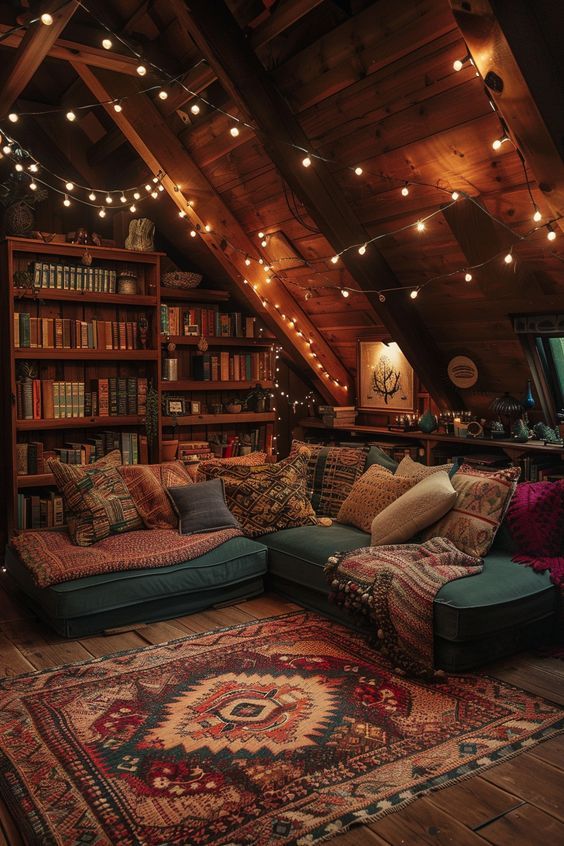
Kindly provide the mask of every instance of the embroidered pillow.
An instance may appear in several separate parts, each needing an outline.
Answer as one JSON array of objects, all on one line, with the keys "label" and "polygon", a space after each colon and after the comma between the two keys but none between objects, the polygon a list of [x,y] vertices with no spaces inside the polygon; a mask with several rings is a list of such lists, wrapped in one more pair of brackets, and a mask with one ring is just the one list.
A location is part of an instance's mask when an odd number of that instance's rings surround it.
[{"label": "embroidered pillow", "polygon": [[438,536],[451,540],[459,550],[468,554],[481,557],[488,553],[514,493],[520,473],[520,468],[512,467],[491,473],[477,470],[464,464],[451,480],[452,484],[458,495],[455,505],[444,517],[430,527],[423,535],[422,541]]},{"label": "embroidered pillow", "polygon": [[554,557],[562,555],[564,547],[564,482],[556,482],[543,481],[519,484],[507,511],[505,524],[508,528],[513,542],[514,552],[518,555],[533,555],[537,557]]},{"label": "embroidered pillow", "polygon": [[337,515],[337,521],[354,526],[370,534],[373,518],[409,490],[416,483],[415,479],[397,476],[379,465],[372,465],[358,480],[354,485],[350,493],[341,506]]},{"label": "embroidered pillow", "polygon": [[373,520],[371,526],[371,546],[409,542],[416,534],[434,523],[452,508],[458,498],[446,471],[440,471],[424,478],[380,512]]},{"label": "embroidered pillow", "polygon": [[[158,529],[177,528],[178,520],[169,498],[166,493],[166,487],[184,485],[193,483],[179,461],[170,463],[150,465],[125,465],[120,467],[119,471],[135,504],[137,510],[147,529]],[[180,464],[179,470],[173,465]]]},{"label": "embroidered pillow", "polygon": [[230,511],[239,522],[245,535],[249,537],[256,537],[284,529],[305,525],[315,525],[317,521],[315,513],[307,496],[305,483],[309,452],[305,450],[279,463],[255,466],[235,465],[225,465],[209,462],[205,464],[205,474],[208,479],[220,478],[224,481],[227,504]]},{"label": "embroidered pillow", "polygon": [[255,451],[245,455],[226,458],[216,458],[208,460],[197,465],[197,478],[201,479],[205,478],[205,472],[200,469],[203,464],[219,464],[224,466],[233,465],[252,466],[265,465],[267,457],[265,452]]},{"label": "embroidered pillow", "polygon": [[154,466],[160,468],[160,482],[164,488],[184,485],[194,481],[192,476],[183,462],[179,460],[168,462],[163,462]]},{"label": "embroidered pillow", "polygon": [[54,458],[47,462],[62,495],[67,516],[69,534],[74,543],[80,546],[89,546],[111,535],[143,528],[143,523],[138,513],[132,498],[122,477],[116,467],[85,466],[64,464]]},{"label": "embroidered pillow", "polygon": [[455,464],[451,463],[440,465],[425,465],[414,461],[409,455],[405,455],[397,467],[395,474],[397,475],[415,479],[418,482],[423,479],[438,472],[445,471],[450,474],[450,473]]},{"label": "embroidered pillow", "polygon": [[320,516],[336,517],[341,506],[351,491],[354,484],[363,473],[370,447],[334,447],[305,443],[293,439],[289,457],[296,455],[300,449],[306,448],[310,453],[307,470],[307,488],[314,511]]}]

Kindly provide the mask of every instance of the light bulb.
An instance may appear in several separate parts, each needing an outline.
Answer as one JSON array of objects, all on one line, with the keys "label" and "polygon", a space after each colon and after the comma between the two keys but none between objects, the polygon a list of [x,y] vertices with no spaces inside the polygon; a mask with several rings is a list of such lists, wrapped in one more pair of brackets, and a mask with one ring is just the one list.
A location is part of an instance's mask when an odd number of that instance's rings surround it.
[{"label": "light bulb", "polygon": [[182,210],[181,209],[178,213],[178,216],[181,218],[185,218],[186,216],[186,212]]},{"label": "light bulb", "polygon": [[91,192],[88,196],[90,201],[95,202],[96,200],[96,194],[93,192]]},{"label": "light bulb", "polygon": [[163,192],[164,190],[164,186],[161,184],[158,185],[158,190],[159,192]]},{"label": "light bulb", "polygon": [[269,284],[271,283],[272,279],[272,277],[270,276],[266,276],[265,279],[266,283]]},{"label": "light bulb", "polygon": [[148,192],[150,192],[152,186],[150,184],[146,184],[145,186],[145,190]]},{"label": "light bulb", "polygon": [[98,213],[99,217],[103,218],[106,216],[106,212],[104,208],[102,207],[101,206]]},{"label": "light bulb", "polygon": [[511,252],[510,252],[506,254],[504,258],[504,262],[507,264],[511,264],[513,261],[513,257]]},{"label": "light bulb", "polygon": [[211,225],[207,224],[205,226],[205,230],[206,232],[210,232],[211,230]]},{"label": "light bulb", "polygon": [[113,202],[113,198],[109,194],[105,196],[105,201],[107,204],[111,204]]},{"label": "light bulb", "polygon": [[33,181],[29,183],[29,188],[33,191],[37,190],[37,184]]},{"label": "light bulb", "polygon": [[357,166],[354,171],[357,176],[359,176],[363,174],[363,170],[362,167],[358,166]]},{"label": "light bulb", "polygon": [[260,239],[264,239],[265,235],[265,233],[261,231],[259,231],[258,234],[258,238]]},{"label": "light bulb", "polygon": [[194,115],[198,115],[200,112],[200,107],[198,104],[194,103],[190,108],[191,113]]},{"label": "light bulb", "polygon": [[311,166],[311,158],[308,156],[306,156],[302,161],[302,163],[303,167],[307,168]]},{"label": "light bulb", "polygon": [[361,246],[360,246],[358,250],[358,252],[360,255],[364,255],[365,254],[367,249],[367,245],[365,244]]},{"label": "light bulb", "polygon": [[554,241],[556,238],[556,233],[555,231],[550,224],[547,227],[547,239],[550,241]]},{"label": "light bulb", "polygon": [[22,164],[21,163],[17,163],[15,166],[15,170],[18,172],[22,172],[23,170],[24,169]]},{"label": "light bulb", "polygon": [[66,194],[63,203],[63,205],[67,207],[71,205],[71,202],[67,195]]},{"label": "light bulb", "polygon": [[37,173],[38,171],[38,166],[36,163],[32,163],[29,167],[29,171],[33,173]]},{"label": "light bulb", "polygon": [[65,185],[66,188],[69,192],[74,190],[74,185],[72,182],[68,181]]},{"label": "light bulb", "polygon": [[141,64],[136,68],[137,75],[142,76],[142,77],[146,75],[147,71],[145,66]]},{"label": "light bulb", "polygon": [[451,193],[451,197],[453,201],[457,201],[460,195],[459,194],[456,190]]},{"label": "light bulb", "polygon": [[158,176],[154,176],[152,179],[152,181],[155,185],[156,184],[159,182],[159,178]]},{"label": "light bulb", "polygon": [[534,213],[533,216],[533,221],[536,222],[540,222],[542,218],[542,214],[538,208],[536,208]]},{"label": "light bulb", "polygon": [[121,101],[116,101],[113,105],[113,107],[114,111],[118,113],[122,111],[122,106]]},{"label": "light bulb", "polygon": [[139,192],[137,191],[135,191],[133,195],[133,197],[135,200],[139,200],[141,196]]},{"label": "light bulb", "polygon": [[504,143],[510,140],[508,135],[504,133],[500,138],[495,139],[492,143],[492,148],[496,151],[500,149],[503,143]]},{"label": "light bulb", "polygon": [[461,71],[464,66],[467,62],[474,64],[469,53],[467,53],[464,57],[456,59],[453,63],[453,69],[457,72]]},{"label": "light bulb", "polygon": [[265,273],[269,272],[271,268],[270,265],[266,264],[267,265],[264,265],[263,269]]},{"label": "light bulb", "polygon": [[239,127],[234,126],[230,128],[230,134],[234,137],[235,137],[239,136],[240,132],[238,128]]},{"label": "light bulb", "polygon": [[405,184],[401,190],[401,194],[405,197],[408,196],[409,192],[408,184],[406,182]]},{"label": "light bulb", "polygon": [[16,123],[19,119],[17,114],[12,112],[8,115],[8,119],[13,123]]},{"label": "light bulb", "polygon": [[472,281],[472,274],[469,272],[467,272],[464,278],[466,282],[468,282]]},{"label": "light bulb", "polygon": [[[258,263],[261,265],[263,265],[264,261],[261,256],[258,260]],[[266,240],[264,243],[266,244]]]},{"label": "light bulb", "polygon": [[190,232],[190,236],[193,238],[195,238],[197,234],[195,230],[193,228]]},{"label": "light bulb", "polygon": [[168,94],[166,90],[165,89],[161,89],[158,94],[159,99],[160,99],[163,101],[167,99],[168,98]]},{"label": "light bulb", "polygon": [[66,113],[66,117],[70,122],[74,122],[76,119],[76,113],[75,115],[74,111],[70,110],[70,111]]},{"label": "light bulb", "polygon": [[350,292],[346,289],[341,289],[340,293],[344,298],[348,298],[350,296]]},{"label": "light bulb", "polygon": [[53,24],[53,18],[51,14],[47,13],[43,13],[40,17],[41,23],[46,26],[49,26]]},{"label": "light bulb", "polygon": [[250,258],[247,255],[244,261],[244,262],[246,266],[250,266],[251,262]]},{"label": "light bulb", "polygon": [[155,199],[158,197],[158,191],[155,190],[151,192],[151,196],[154,200]]},{"label": "light bulb", "polygon": [[136,211],[136,207],[135,204],[133,204],[129,207],[129,211],[132,213],[134,213]]},{"label": "light bulb", "polygon": [[127,199],[123,193],[120,197],[120,201],[123,203],[126,203],[127,201]]},{"label": "light bulb", "polygon": [[417,231],[421,232],[425,230],[425,222],[423,221],[418,221],[416,225]]},{"label": "light bulb", "polygon": [[263,248],[266,247],[268,242],[267,241],[265,237],[261,242],[261,245]]},{"label": "light bulb", "polygon": [[410,298],[413,299],[417,298],[418,296],[418,291],[417,289],[413,289],[410,293]]},{"label": "light bulb", "polygon": [[3,154],[6,155],[10,155],[12,152],[12,147],[9,145],[4,145],[2,149]]},{"label": "light bulb", "polygon": [[102,41],[102,47],[107,50],[109,50],[113,47],[112,42],[109,38],[104,38]]}]

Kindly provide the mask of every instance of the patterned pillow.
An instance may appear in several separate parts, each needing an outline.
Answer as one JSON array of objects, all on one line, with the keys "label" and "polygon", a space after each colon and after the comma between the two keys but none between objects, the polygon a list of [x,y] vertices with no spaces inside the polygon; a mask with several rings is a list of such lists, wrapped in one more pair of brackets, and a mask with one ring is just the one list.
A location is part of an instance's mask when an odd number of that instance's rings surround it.
[{"label": "patterned pillow", "polygon": [[304,451],[279,463],[255,466],[235,465],[225,465],[209,462],[205,464],[205,474],[208,479],[222,478],[224,482],[227,504],[231,512],[239,522],[245,535],[249,537],[256,537],[284,529],[305,525],[316,525],[316,516],[307,496],[305,483],[309,451]]},{"label": "patterned pillow", "polygon": [[311,452],[307,470],[307,488],[314,511],[320,516],[337,517],[339,509],[351,491],[354,484],[361,476],[365,468],[369,447],[334,447],[305,443],[294,439],[291,446],[290,457],[295,456],[303,447]]},{"label": "patterned pillow", "polygon": [[424,465],[413,460],[409,455],[405,455],[395,470],[396,475],[415,479],[417,481],[421,481],[422,479],[441,471],[445,471],[450,474],[454,464],[450,463],[439,465]]},{"label": "patterned pillow", "polygon": [[526,482],[518,486],[509,506],[506,517],[505,524],[509,529],[516,555],[533,555],[537,557],[553,557],[560,556],[564,547],[564,481]]},{"label": "patterned pillow", "polygon": [[178,518],[166,492],[168,488],[188,485],[195,481],[187,471],[182,461],[177,460],[153,465],[129,465],[121,466],[119,470],[126,484],[144,524],[147,529],[178,529]]},{"label": "patterned pillow", "polygon": [[486,555],[491,546],[514,493],[520,473],[520,468],[512,467],[491,473],[477,470],[471,466],[463,464],[458,472],[452,477],[451,482],[458,495],[457,501],[450,511],[423,534],[422,541],[438,536],[444,537],[452,541],[460,551],[480,557]]},{"label": "patterned pillow", "polygon": [[246,455],[238,456],[227,458],[217,458],[211,459],[196,466],[197,468],[197,480],[206,479],[205,472],[201,470],[203,465],[212,464],[219,464],[223,466],[232,465],[252,466],[265,465],[267,462],[267,456],[265,452],[254,451]]},{"label": "patterned pillow", "polygon": [[65,510],[67,514],[69,534],[74,543],[80,546],[89,546],[111,535],[143,528],[143,523],[125,483],[116,466],[102,467],[94,465],[85,466],[64,464],[56,459],[51,459],[47,462],[63,498]]},{"label": "patterned pillow", "polygon": [[372,465],[358,480],[354,485],[350,493],[339,509],[336,521],[354,526],[367,533],[371,533],[371,527],[374,517],[386,508],[399,497],[416,484],[416,480],[396,476],[386,469],[378,465]]}]

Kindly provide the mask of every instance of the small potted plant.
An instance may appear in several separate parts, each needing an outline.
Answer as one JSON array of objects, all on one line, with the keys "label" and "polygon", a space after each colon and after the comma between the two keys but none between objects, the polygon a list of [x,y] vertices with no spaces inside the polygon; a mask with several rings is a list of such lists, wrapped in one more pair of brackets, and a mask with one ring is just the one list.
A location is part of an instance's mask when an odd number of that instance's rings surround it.
[{"label": "small potted plant", "polygon": [[270,391],[262,387],[260,383],[256,383],[255,387],[250,391],[245,400],[245,405],[248,410],[258,413],[262,413],[269,410],[270,400]]}]

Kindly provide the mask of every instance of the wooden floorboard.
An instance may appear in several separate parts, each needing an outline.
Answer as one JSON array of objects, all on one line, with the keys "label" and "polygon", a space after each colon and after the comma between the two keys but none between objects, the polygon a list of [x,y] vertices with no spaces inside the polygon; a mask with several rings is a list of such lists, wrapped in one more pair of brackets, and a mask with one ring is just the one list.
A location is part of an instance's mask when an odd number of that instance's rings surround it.
[{"label": "wooden floorboard", "polygon": [[[564,735],[560,735],[476,776],[416,800],[399,811],[336,836],[331,842],[337,846],[494,846],[550,846],[564,842]],[[0,673],[9,676],[146,646],[219,628],[241,624],[299,610],[300,606],[271,594],[223,608],[214,608],[168,621],[141,625],[114,633],[71,640],[61,638],[35,617],[7,581],[0,588]],[[564,705],[564,662],[530,653],[503,660],[484,669],[488,674]],[[24,846],[6,807],[0,800],[0,846]]]}]

